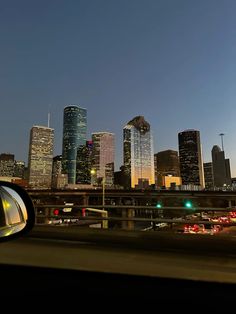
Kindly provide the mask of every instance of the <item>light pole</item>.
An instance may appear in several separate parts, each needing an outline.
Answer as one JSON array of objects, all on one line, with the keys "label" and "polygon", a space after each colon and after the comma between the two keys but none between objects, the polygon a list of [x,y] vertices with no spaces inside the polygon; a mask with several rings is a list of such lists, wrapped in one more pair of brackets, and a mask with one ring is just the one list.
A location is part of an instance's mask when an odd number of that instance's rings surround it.
[{"label": "light pole", "polygon": [[[104,177],[102,179],[102,205],[105,206],[105,183],[106,185],[105,174]],[[108,222],[107,220],[103,220],[102,223],[102,228],[108,228]],[[104,217],[108,217],[107,214],[108,214],[107,212],[104,208],[103,206],[103,212],[105,212],[101,215]]]},{"label": "light pole", "polygon": [[105,175],[102,179],[102,204],[104,207],[105,203],[105,187],[106,181],[105,183],[106,179],[105,181]]},{"label": "light pole", "polygon": [[[106,179],[105,174],[102,178],[102,204],[104,207],[105,203],[105,189]],[[96,169],[92,168],[94,169],[91,169],[90,173],[92,177],[91,180],[91,182],[92,180],[94,185],[94,177],[96,174]],[[92,179],[93,177],[93,181]]]},{"label": "light pole", "polygon": [[[102,176],[102,206],[106,206],[105,205],[105,189],[106,179],[105,174],[103,178]],[[91,184],[93,180],[93,186],[94,184],[94,180],[95,176],[97,173],[97,169],[93,168],[90,170],[91,178]],[[102,220],[102,223],[101,227],[104,228],[108,228],[108,221],[106,220]],[[102,210],[95,210],[98,212],[102,212],[102,217],[107,217],[107,211],[104,210],[104,207],[103,208]],[[93,211],[95,211],[94,208]],[[97,177],[96,178],[97,180]]]},{"label": "light pole", "polygon": [[94,168],[90,170],[91,178],[91,184],[94,185],[95,181],[96,168],[95,170]]}]

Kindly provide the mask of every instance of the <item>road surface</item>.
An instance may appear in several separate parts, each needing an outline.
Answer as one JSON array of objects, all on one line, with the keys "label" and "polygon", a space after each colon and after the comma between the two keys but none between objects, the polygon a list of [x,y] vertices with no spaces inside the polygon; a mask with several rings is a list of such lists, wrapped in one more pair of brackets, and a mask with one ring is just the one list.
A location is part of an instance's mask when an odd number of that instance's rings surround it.
[{"label": "road surface", "polygon": [[63,269],[84,270],[138,275],[142,275],[210,281],[236,283],[236,238],[225,236],[220,237],[208,236],[199,236],[193,235],[186,237],[183,235],[169,235],[152,232],[148,233],[144,232],[111,232],[107,231],[60,227],[45,227],[41,228],[35,227],[33,231],[26,237],[6,242],[1,243],[0,264],[22,265],[48,267]]}]

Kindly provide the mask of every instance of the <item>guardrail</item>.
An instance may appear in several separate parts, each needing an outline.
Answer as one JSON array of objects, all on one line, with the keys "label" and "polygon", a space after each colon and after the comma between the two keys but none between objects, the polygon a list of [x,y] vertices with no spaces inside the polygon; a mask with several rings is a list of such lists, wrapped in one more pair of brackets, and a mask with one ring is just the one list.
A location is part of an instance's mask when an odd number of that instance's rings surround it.
[{"label": "guardrail", "polygon": [[[124,229],[135,229],[138,224],[150,226],[154,230],[159,229],[158,224],[166,224],[166,227],[171,229],[176,226],[188,224],[189,225],[218,225],[223,227],[226,226],[236,226],[236,218],[229,221],[213,221],[204,219],[203,213],[209,213],[210,218],[224,215],[230,219],[230,213],[236,210],[230,207],[224,208],[200,208],[172,207],[166,207],[158,208],[154,206],[116,205],[83,205],[45,204],[35,204],[37,223],[42,223],[46,224],[53,221],[58,220],[64,221],[69,220],[77,220],[76,223],[80,222],[80,225],[87,225],[91,226],[97,223],[102,228],[115,228],[113,227]],[[63,208],[72,208],[71,212],[68,214],[63,212]],[[53,214],[53,209],[58,209],[58,215]],[[196,215],[195,219],[192,215]]]}]

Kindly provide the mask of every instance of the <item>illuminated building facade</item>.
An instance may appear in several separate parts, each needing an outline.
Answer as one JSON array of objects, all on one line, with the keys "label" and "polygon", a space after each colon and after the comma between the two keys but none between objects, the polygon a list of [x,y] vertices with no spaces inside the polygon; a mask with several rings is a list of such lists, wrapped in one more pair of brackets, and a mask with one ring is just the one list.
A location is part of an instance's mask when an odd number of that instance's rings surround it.
[{"label": "illuminated building facade", "polygon": [[40,126],[33,126],[30,133],[29,156],[28,160],[29,176],[29,183],[30,187],[37,188],[51,188],[52,173],[53,155],[54,130],[51,128]]},{"label": "illuminated building facade", "polygon": [[14,156],[13,154],[3,153],[1,154],[0,155],[0,176],[13,177],[14,175]]},{"label": "illuminated building facade", "polygon": [[79,184],[91,184],[92,155],[93,144],[92,141],[86,141],[86,144],[84,145],[79,146],[78,150],[77,151],[77,161],[76,174],[77,172],[76,183]]},{"label": "illuminated building facade", "polygon": [[24,179],[25,177],[25,162],[23,161],[15,161],[14,166],[14,176],[17,177]]},{"label": "illuminated building facade", "polygon": [[76,105],[70,105],[64,108],[63,133],[62,161],[63,173],[66,173],[68,176],[68,184],[76,184],[76,169],[77,151],[80,145],[85,145],[86,141],[87,125],[87,110],[79,107]]},{"label": "illuminated building facade", "polygon": [[178,180],[173,182],[177,184],[175,185],[180,185],[180,173],[179,161],[178,152],[173,150],[165,150],[154,154],[155,179],[156,185],[157,186],[167,186],[162,182],[169,182],[171,176],[172,181],[174,177],[179,178]]},{"label": "illuminated building facade", "polygon": [[182,182],[181,177],[177,177],[170,175],[159,175],[157,178],[157,186],[162,188],[169,189],[173,188],[174,190],[177,187],[181,186]]},{"label": "illuminated building facade", "polygon": [[61,189],[66,187],[68,183],[68,179],[67,174],[63,174],[62,171],[62,155],[58,155],[53,158],[52,179],[52,187],[57,189]]},{"label": "illuminated building facade", "polygon": [[[114,183],[114,171],[115,149],[115,138],[113,133],[105,132],[97,132],[92,134],[93,149],[92,158],[92,169],[94,173],[93,177],[96,177],[98,183],[100,183],[104,178],[106,186],[112,186]],[[95,178],[92,178],[93,183]]]},{"label": "illuminated building facade", "polygon": [[154,165],[153,142],[152,137],[150,129],[150,124],[145,120],[143,116],[138,116],[133,119],[127,123],[123,130],[123,142],[124,164],[124,171],[125,175],[128,179],[128,184],[127,188],[144,188],[149,186],[155,183],[154,174]]},{"label": "illuminated building facade", "polygon": [[200,138],[200,132],[196,130],[186,130],[178,134],[179,149],[180,171],[180,175],[182,179],[182,184],[188,186],[199,186],[199,188],[204,188],[205,185],[203,167],[202,154]]}]

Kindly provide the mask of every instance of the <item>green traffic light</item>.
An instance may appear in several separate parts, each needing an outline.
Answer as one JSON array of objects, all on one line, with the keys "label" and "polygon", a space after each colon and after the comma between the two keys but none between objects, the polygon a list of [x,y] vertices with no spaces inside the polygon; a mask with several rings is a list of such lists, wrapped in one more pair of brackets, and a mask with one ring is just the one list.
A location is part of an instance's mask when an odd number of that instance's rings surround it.
[{"label": "green traffic light", "polygon": [[192,203],[190,201],[186,201],[188,202],[185,202],[185,207],[190,208],[192,207]]}]

